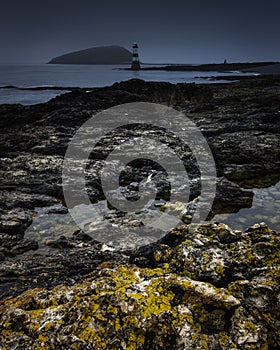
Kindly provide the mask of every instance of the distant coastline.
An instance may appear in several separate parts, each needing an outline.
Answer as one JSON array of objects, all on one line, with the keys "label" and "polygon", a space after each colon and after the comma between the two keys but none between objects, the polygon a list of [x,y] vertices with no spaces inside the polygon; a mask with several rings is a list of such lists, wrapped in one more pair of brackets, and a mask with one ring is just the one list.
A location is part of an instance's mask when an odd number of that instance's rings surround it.
[{"label": "distant coastline", "polygon": [[[146,67],[142,68],[142,70],[154,70],[177,71],[201,71],[205,72],[205,71],[228,72],[233,71],[252,72],[255,70],[257,73],[261,69],[265,67],[270,67],[271,70],[275,66],[280,66],[280,62],[246,62],[244,63],[226,63],[218,64],[214,63],[210,64],[192,65],[186,64],[172,64],[164,66],[160,66]],[[272,73],[267,73],[270,74]]]},{"label": "distant coastline", "polygon": [[[200,65],[168,65],[170,70],[166,70],[164,66],[157,65],[155,70],[153,70],[151,63],[146,65],[142,64],[143,69],[135,73],[129,69],[125,69],[128,65],[114,65],[110,66],[92,65],[78,65],[61,64],[26,66],[16,66],[10,67],[0,66],[0,73],[2,83],[0,87],[0,104],[16,104],[31,105],[46,102],[55,97],[70,91],[93,91],[93,89],[112,85],[117,82],[124,81],[131,79],[139,79],[147,81],[164,81],[176,84],[181,83],[210,84],[228,84],[235,83],[239,81],[247,81],[269,79],[274,79],[278,77],[280,73],[280,64],[270,64],[266,62],[260,66],[256,63],[247,64],[246,73],[243,72],[238,62],[238,69],[233,70],[233,64],[227,64],[232,70],[225,69],[225,65],[219,65],[221,69],[219,73],[218,64]],[[180,70],[176,71],[176,67],[180,67]],[[206,67],[211,70],[203,70]]]}]

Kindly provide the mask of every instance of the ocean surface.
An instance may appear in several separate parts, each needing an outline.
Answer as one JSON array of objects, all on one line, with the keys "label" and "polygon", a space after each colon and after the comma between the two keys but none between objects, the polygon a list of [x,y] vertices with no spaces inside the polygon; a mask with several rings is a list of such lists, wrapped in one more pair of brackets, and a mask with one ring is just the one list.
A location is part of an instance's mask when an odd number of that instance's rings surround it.
[{"label": "ocean surface", "polygon": [[[121,70],[118,68],[128,68],[128,66],[96,65],[56,65],[42,64],[40,65],[0,65],[0,104],[8,104],[19,103],[25,105],[31,105],[48,101],[58,95],[67,92],[67,89],[63,90],[46,89],[49,87],[78,87],[87,88],[107,86],[117,82],[135,78],[142,79],[148,81],[165,81],[173,83],[216,83],[208,77],[224,75],[224,73],[212,72],[185,72],[151,71],[138,71]],[[22,90],[19,88],[35,88],[42,87],[47,88],[42,90]],[[226,75],[244,75],[244,73],[232,72]],[[8,86],[12,86],[16,88],[4,88]]]}]

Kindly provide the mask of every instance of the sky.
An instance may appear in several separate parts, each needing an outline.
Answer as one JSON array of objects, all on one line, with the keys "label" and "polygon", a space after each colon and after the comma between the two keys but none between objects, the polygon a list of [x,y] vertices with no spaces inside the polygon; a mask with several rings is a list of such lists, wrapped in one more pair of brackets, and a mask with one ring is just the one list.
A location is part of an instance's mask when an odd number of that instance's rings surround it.
[{"label": "sky", "polygon": [[225,58],[230,62],[273,61],[280,61],[280,0],[274,0],[223,0],[164,0],[160,1],[134,0],[105,0],[101,1],[89,0],[1,0],[0,23],[0,63],[44,63],[56,56],[73,51],[104,45],[120,45],[130,49],[134,41],[138,42],[141,61],[151,63],[204,63],[223,62]]}]

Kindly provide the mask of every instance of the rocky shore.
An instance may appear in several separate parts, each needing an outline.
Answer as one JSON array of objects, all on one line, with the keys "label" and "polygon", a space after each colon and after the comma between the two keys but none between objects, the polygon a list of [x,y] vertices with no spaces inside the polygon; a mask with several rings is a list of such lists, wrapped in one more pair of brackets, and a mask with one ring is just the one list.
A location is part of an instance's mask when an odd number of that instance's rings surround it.
[{"label": "rocky shore", "polygon": [[[243,233],[231,230],[223,224],[206,224],[199,227],[191,234],[185,226],[176,228],[154,246],[144,247],[131,253],[129,259],[120,256],[104,254],[99,250],[88,248],[85,256],[85,248],[79,248],[79,262],[71,250],[67,255],[63,253],[46,259],[44,264],[24,258],[19,266],[9,263],[9,273],[13,271],[15,280],[20,274],[28,281],[32,275],[34,287],[38,276],[41,280],[44,274],[59,279],[61,284],[53,289],[35,288],[27,291],[15,298],[5,298],[0,301],[1,316],[0,321],[1,334],[0,343],[3,349],[147,349],[278,349],[280,345],[279,320],[280,273],[280,235],[263,225],[255,225]],[[70,286],[68,281],[71,269],[75,269],[76,282]],[[84,278],[77,281],[78,268],[90,272]],[[63,264],[68,276],[60,277]],[[51,267],[53,263],[58,264],[55,273]]]},{"label": "rocky shore", "polygon": [[[236,83],[208,85],[157,83],[132,80],[103,88],[75,89],[46,103],[34,106],[0,105],[0,261],[0,310],[0,344],[3,349],[169,349],[276,349],[280,348],[279,317],[279,270],[280,248],[279,234],[263,224],[254,226],[243,232],[233,230],[221,223],[213,222],[196,228],[193,233],[188,230],[190,212],[180,212],[180,206],[174,208],[182,218],[182,224],[157,242],[135,249],[128,246],[122,250],[100,243],[75,227],[48,240],[46,230],[41,230],[39,239],[28,236],[28,230],[43,209],[45,215],[66,215],[61,179],[63,158],[69,142],[77,129],[92,116],[107,108],[128,102],[152,102],[166,104],[184,112],[200,129],[206,138],[214,155],[217,166],[217,194],[209,219],[215,220],[215,214],[235,212],[251,206],[253,197],[252,188],[272,186],[280,180],[280,78],[251,80]],[[158,206],[150,210],[165,210],[171,190],[162,168],[152,162],[140,161],[128,164],[119,182],[130,198],[137,198],[137,185],[151,175],[156,182]],[[117,142],[150,131],[136,127],[124,132],[117,129],[109,139],[104,138],[91,153],[88,174],[87,190],[92,203],[101,203],[104,199],[100,178],[100,168],[113,147],[112,138]],[[157,130],[156,137],[176,150],[181,156],[188,171],[191,184],[191,202],[195,203],[200,191],[197,180],[199,172],[189,150],[183,149],[176,138],[167,137],[162,130]],[[109,207],[108,219],[111,223],[135,226],[141,225],[141,220],[128,220],[124,214]],[[99,231],[106,230],[104,221],[94,221],[91,225]],[[53,231],[61,232],[54,221]]]}]

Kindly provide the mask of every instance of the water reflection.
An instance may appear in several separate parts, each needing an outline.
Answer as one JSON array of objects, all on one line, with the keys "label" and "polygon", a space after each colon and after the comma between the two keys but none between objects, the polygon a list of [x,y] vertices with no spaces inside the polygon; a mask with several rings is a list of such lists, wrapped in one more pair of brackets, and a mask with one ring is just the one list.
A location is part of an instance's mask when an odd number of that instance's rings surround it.
[{"label": "water reflection", "polygon": [[225,223],[233,229],[244,230],[248,227],[256,223],[264,222],[271,228],[275,230],[280,231],[280,181],[277,184],[268,188],[252,189],[254,193],[253,203],[251,208],[247,209],[241,209],[238,213],[230,214],[220,214],[215,216],[213,220]]},{"label": "water reflection", "polygon": [[[253,203],[251,208],[241,209],[238,213],[230,214],[219,214],[215,216],[213,220],[224,223],[234,229],[243,231],[250,226],[256,223],[265,222],[271,228],[280,232],[280,181],[277,184],[268,188],[258,189],[253,189],[254,195]],[[34,219],[33,223],[26,231],[26,238],[34,239],[38,242],[41,249],[46,249],[45,241],[58,239],[62,235],[71,237],[75,231],[79,230],[79,228],[71,217],[69,213],[62,212],[64,207],[60,208],[56,206],[45,208],[38,208],[38,214]],[[96,204],[97,213],[96,217],[92,217],[93,231],[97,232],[105,229],[110,226],[111,217],[116,219],[116,211],[108,207],[107,201],[101,201]],[[149,220],[154,214],[154,210],[159,209],[156,207],[150,207],[149,209],[138,213],[130,219],[137,219],[143,221]],[[129,218],[123,218],[124,219],[129,222]],[[86,219],[84,224],[87,224]]]}]

